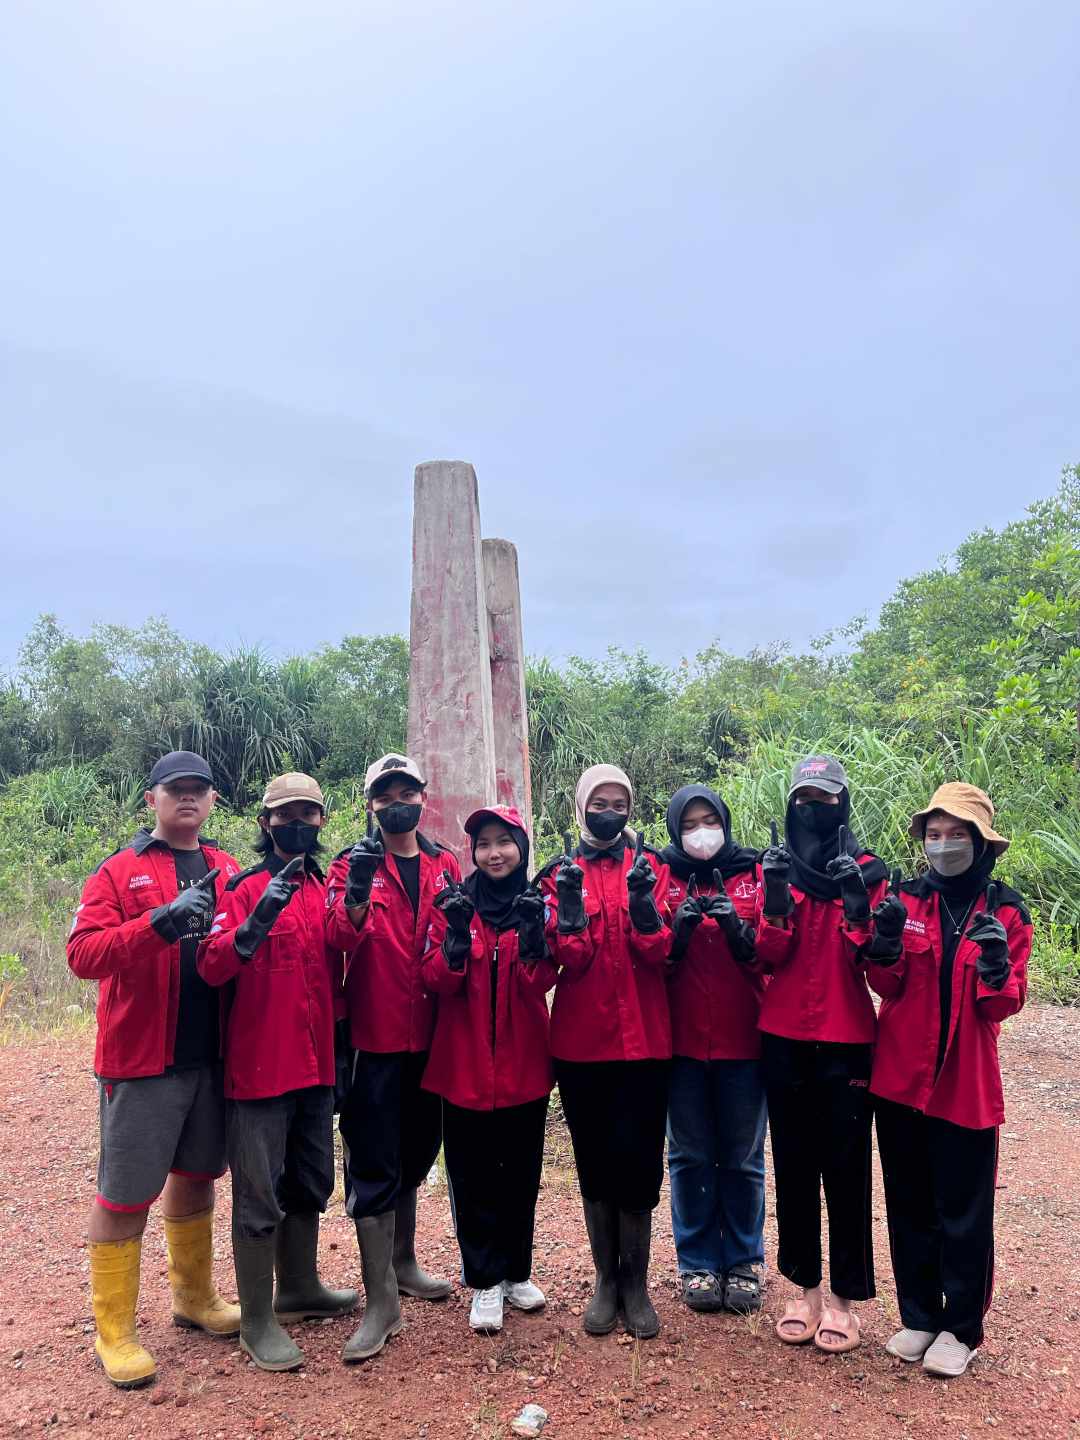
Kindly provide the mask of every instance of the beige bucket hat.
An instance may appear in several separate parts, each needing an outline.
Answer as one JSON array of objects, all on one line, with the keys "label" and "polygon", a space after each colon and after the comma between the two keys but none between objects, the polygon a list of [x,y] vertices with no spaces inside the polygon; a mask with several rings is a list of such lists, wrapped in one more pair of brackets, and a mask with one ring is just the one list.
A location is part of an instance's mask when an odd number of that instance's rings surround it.
[{"label": "beige bucket hat", "polygon": [[995,808],[988,795],[978,787],[962,782],[948,782],[938,787],[927,806],[912,816],[909,833],[920,840],[924,835],[927,818],[935,812],[941,812],[974,826],[996,855],[1000,855],[1008,848],[1010,841],[995,831],[992,826]]}]

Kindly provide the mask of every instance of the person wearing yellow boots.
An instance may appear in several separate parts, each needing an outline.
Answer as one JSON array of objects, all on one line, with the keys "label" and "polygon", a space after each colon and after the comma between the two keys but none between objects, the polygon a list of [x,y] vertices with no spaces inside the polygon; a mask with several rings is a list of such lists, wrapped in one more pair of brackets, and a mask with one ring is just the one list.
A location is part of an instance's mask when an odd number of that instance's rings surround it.
[{"label": "person wearing yellow boots", "polygon": [[68,965],[79,978],[99,981],[95,1070],[99,1083],[100,1144],[97,1196],[91,1212],[88,1234],[96,1353],[108,1379],[123,1389],[148,1384],[156,1374],[155,1360],[138,1341],[136,1328],[142,1237],[150,1205],[161,1195],[174,1323],[218,1335],[235,1335],[240,1330],[240,1309],[219,1296],[212,1275],[213,1182],[225,1171],[225,1135],[217,996],[196,972],[198,940],[208,931],[215,906],[217,877],[237,874],[236,862],[199,833],[216,799],[208,762],[191,752],[170,752],[154,764],[144,798],[156,821],[102,863],[86,882],[67,942]]}]

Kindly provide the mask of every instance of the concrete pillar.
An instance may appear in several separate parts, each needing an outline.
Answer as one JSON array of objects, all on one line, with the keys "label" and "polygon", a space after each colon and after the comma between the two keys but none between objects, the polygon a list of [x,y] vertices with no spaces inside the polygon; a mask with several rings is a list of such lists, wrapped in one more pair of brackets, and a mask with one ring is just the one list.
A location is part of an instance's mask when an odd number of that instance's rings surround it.
[{"label": "concrete pillar", "polygon": [[525,670],[517,552],[513,543],[500,539],[483,539],[482,546],[486,601],[490,625],[490,655],[494,729],[496,793],[499,804],[515,804],[522,811],[531,842],[532,834],[531,788],[525,682]]},{"label": "concrete pillar", "polygon": [[418,465],[415,472],[413,528],[413,581],[411,609],[408,750],[423,765],[429,785],[424,831],[454,849],[466,870],[472,867],[462,825],[470,810],[496,801],[492,684],[477,484],[474,468],[465,462],[436,461]]}]

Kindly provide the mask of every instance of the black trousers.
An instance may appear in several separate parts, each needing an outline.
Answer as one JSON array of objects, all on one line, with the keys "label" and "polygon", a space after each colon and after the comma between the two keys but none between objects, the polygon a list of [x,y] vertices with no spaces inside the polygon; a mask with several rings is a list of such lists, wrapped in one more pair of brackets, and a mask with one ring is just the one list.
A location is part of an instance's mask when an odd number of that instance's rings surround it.
[{"label": "black trousers", "polygon": [[442,1099],[419,1087],[428,1058],[427,1052],[401,1052],[383,1053],[355,1051],[349,1091],[341,1107],[339,1126],[343,1149],[346,1212],[355,1219],[379,1215],[393,1209],[401,1193],[417,1188],[427,1175],[438,1154],[442,1136]]},{"label": "black trousers", "polygon": [[535,1212],[541,1177],[548,1096],[526,1104],[487,1111],[465,1109],[444,1101],[444,1154],[453,1197],[457,1236],[462,1258],[466,1285],[483,1290],[501,1283],[527,1280],[531,1274]]},{"label": "black trousers", "polygon": [[333,1089],[328,1086],[314,1086],[259,1100],[230,1100],[226,1102],[226,1143],[232,1178],[233,1230],[245,1239],[269,1238],[286,1214],[323,1212],[334,1186],[333,1121]]},{"label": "black trousers", "polygon": [[776,1268],[796,1285],[809,1288],[822,1283],[821,1193],[824,1188],[829,1230],[829,1285],[840,1298],[863,1300],[875,1296],[871,1215],[871,1144],[872,1110],[868,1088],[872,1057],[872,1046],[800,1041],[764,1034],[762,1055],[772,1147],[779,1242]]},{"label": "black trousers", "polygon": [[993,1222],[998,1149],[998,1128],[968,1129],[876,1097],[875,1104],[879,1152],[882,1164],[891,1253],[901,1316],[905,1327],[938,1333],[947,1330],[972,1349],[983,1340],[983,1319],[991,1300],[994,1262]]},{"label": "black trousers", "polygon": [[648,1212],[658,1205],[662,1178],[670,1061],[662,1060],[594,1062],[572,1062],[555,1059],[554,1066],[565,1116],[571,1135],[581,1194],[588,1201],[614,1203],[621,1211]]}]

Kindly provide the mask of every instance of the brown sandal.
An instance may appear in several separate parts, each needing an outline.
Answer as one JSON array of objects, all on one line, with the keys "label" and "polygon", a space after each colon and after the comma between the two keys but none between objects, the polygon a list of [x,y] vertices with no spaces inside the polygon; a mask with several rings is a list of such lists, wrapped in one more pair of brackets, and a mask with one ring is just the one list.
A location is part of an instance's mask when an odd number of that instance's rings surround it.
[{"label": "brown sandal", "polygon": [[[857,1315],[850,1311],[843,1311],[826,1305],[822,1310],[819,1324],[814,1339],[815,1346],[826,1353],[835,1354],[846,1353],[855,1349],[861,1344],[860,1323]],[[829,1342],[823,1339],[823,1335],[840,1335],[839,1343]]]}]

